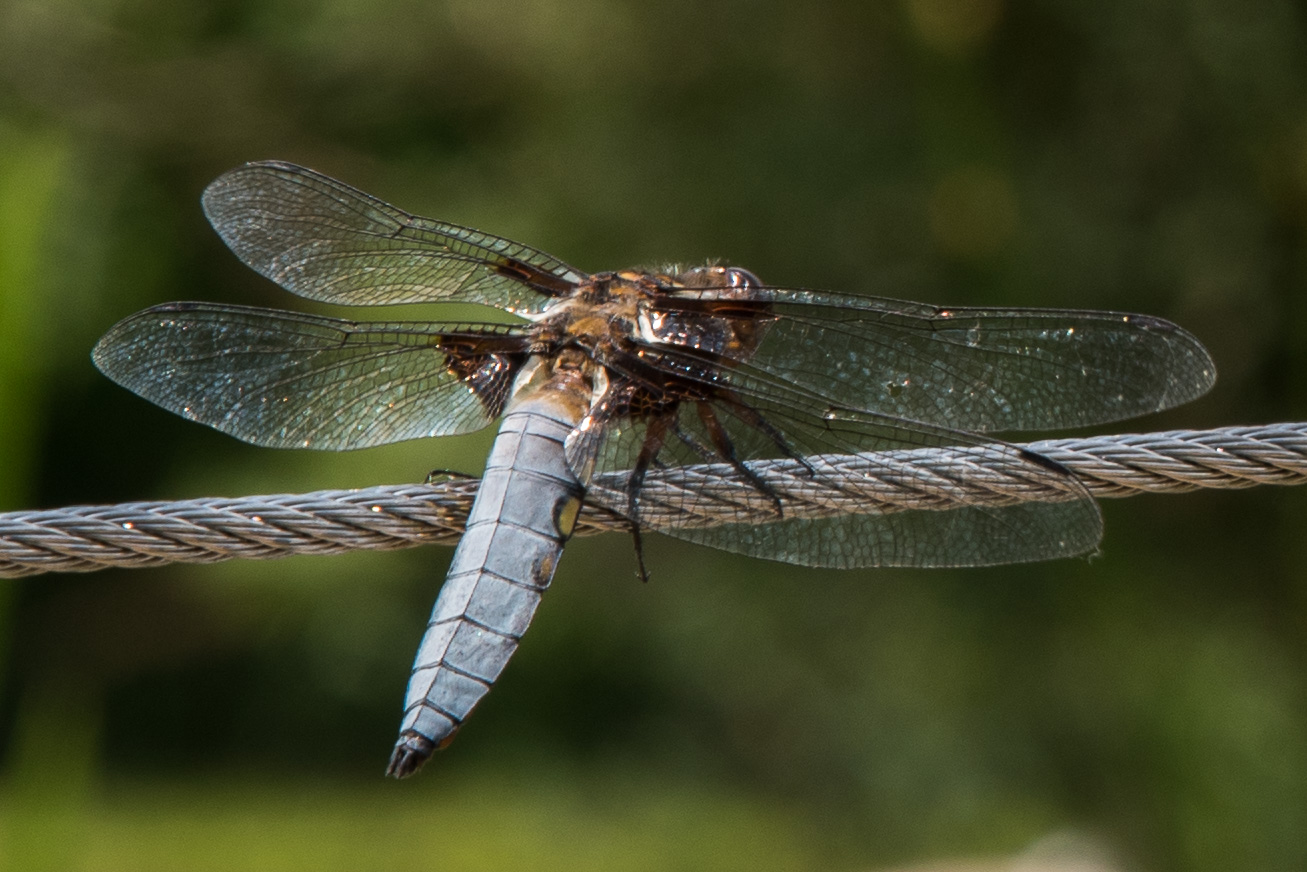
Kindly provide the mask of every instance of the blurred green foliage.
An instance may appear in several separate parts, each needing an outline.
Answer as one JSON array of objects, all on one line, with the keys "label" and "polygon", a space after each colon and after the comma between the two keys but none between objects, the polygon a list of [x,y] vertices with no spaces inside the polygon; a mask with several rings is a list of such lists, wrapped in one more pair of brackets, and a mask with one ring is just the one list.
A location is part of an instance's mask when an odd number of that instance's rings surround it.
[{"label": "blurred green foliage", "polygon": [[[1136,424],[1139,430],[1303,419],[1307,403],[1307,11],[1290,0],[905,0],[894,2],[251,0],[3,0],[0,24],[0,511],[98,501],[273,492],[420,480],[432,467],[477,470],[488,436],[408,444],[343,456],[258,450],[162,413],[98,377],[87,352],[109,324],[140,307],[177,298],[301,306],[236,262],[206,226],[197,199],[208,180],[247,159],[278,158],[307,164],[417,212],[520,239],[586,269],[722,257],[772,281],[949,303],[1119,308],[1170,316],[1209,343],[1222,377],[1210,398]],[[629,543],[619,537],[574,543],[515,662],[458,739],[411,785],[381,782],[412,653],[450,554],[441,550],[46,578],[0,584],[0,868],[20,869],[863,868],[949,856],[1007,856],[1053,832],[1082,832],[1132,870],[1289,870],[1307,867],[1307,495],[1270,491],[1129,500],[1107,506],[1104,554],[1093,560],[970,572],[818,572],[756,562],[660,541],[651,548],[652,584],[636,584]]]}]

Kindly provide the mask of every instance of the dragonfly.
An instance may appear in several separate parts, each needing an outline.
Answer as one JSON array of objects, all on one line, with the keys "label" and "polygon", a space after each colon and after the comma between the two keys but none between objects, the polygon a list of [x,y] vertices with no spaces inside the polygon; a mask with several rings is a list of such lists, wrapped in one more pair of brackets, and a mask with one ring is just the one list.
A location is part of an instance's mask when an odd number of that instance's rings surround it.
[{"label": "dragonfly", "polygon": [[[260,447],[346,450],[475,431],[500,421],[477,495],[415,657],[388,775],[408,777],[453,737],[514,654],[550,581],[583,501],[617,513],[629,522],[643,576],[642,531],[651,530],[728,551],[810,567],[977,566],[1075,556],[1097,549],[1103,526],[1094,499],[1065,467],[991,434],[1095,425],[1172,407],[1205,393],[1215,381],[1215,365],[1197,338],[1161,317],[1106,311],[935,306],[887,298],[767,285],[746,268],[717,264],[587,273],[530,246],[459,225],[418,217],[313,170],[283,162],[248,163],[217,178],[203,193],[203,209],[216,232],[244,263],[293,294],[322,303],[357,306],[427,303],[479,304],[517,317],[515,323],[355,321],[308,313],[202,302],[165,303],[133,314],[112,327],[94,348],[93,361],[110,379],[164,408]],[[1024,499],[972,502],[953,485],[977,474],[982,463],[1022,482]],[[883,511],[872,495],[887,483],[919,497],[908,510]],[[797,471],[797,487],[773,488],[760,469],[781,460]],[[951,463],[929,467],[912,459],[920,448],[943,450]],[[851,454],[864,458],[856,476],[830,459]]]}]

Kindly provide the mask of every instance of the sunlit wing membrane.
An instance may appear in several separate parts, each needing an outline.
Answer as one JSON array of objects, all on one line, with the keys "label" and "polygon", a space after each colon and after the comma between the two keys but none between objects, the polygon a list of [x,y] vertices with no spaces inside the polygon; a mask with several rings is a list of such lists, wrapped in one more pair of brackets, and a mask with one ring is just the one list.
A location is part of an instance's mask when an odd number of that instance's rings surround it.
[{"label": "sunlit wing membrane", "polygon": [[583,275],[564,263],[529,246],[460,226],[416,217],[343,183],[303,167],[279,162],[250,163],[220,176],[204,192],[203,205],[210,222],[234,253],[249,266],[290,291],[310,299],[342,305],[376,305],[446,301],[485,304],[516,313],[538,313],[551,298],[567,293]]},{"label": "sunlit wing membrane", "polygon": [[307,447],[332,450],[354,449],[417,438],[471,432],[486,426],[501,413],[514,375],[525,356],[519,328],[502,325],[445,326],[425,323],[362,323],[268,309],[175,302],[145,310],[117,323],[98,343],[92,356],[99,369],[119,384],[162,407],[253,444],[275,447]]},{"label": "sunlit wing membrane", "polygon": [[[712,417],[726,434],[744,470],[758,475],[759,459],[783,458],[792,473],[782,481],[763,478],[764,486],[714,452],[714,437],[695,402],[682,402],[643,483],[659,483],[657,502],[641,492],[633,518],[642,526],[720,549],[794,564],[838,568],[881,566],[974,566],[1039,560],[1083,554],[1096,548],[1103,531],[1096,503],[1072,475],[1055,464],[1010,445],[951,430],[852,410],[835,411],[798,391],[767,386],[761,393],[746,383],[738,392],[739,405],[714,401]],[[587,500],[623,514],[630,514],[629,473],[647,440],[650,419],[625,416],[623,408],[600,406],[569,441],[568,450],[575,466],[594,465]],[[967,484],[986,468],[1022,481],[1025,502],[974,506]],[[921,508],[885,510],[881,498],[886,481],[910,495]],[[903,449],[946,448],[947,464],[928,463]],[[838,458],[862,452],[865,459],[854,476]],[[775,433],[756,425],[755,414]]]},{"label": "sunlit wing membrane", "polygon": [[[946,308],[886,299],[797,290],[757,289],[749,293],[774,319],[765,328],[760,346],[721,374],[730,383],[750,372],[807,389],[833,402],[933,424],[975,431],[1037,430],[1075,427],[1108,422],[1169,408],[1203,395],[1215,382],[1215,365],[1205,349],[1190,333],[1163,319],[1131,314],[1071,310]],[[712,298],[712,291],[681,294],[688,298]],[[691,312],[674,316],[699,318],[715,316]]]}]

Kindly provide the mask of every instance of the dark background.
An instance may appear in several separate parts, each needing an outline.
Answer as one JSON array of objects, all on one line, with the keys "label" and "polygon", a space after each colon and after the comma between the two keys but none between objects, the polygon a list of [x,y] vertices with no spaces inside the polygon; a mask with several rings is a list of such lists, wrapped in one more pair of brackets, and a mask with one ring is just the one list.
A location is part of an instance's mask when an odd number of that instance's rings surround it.
[{"label": "dark background", "polygon": [[[345,455],[258,450],[155,409],[97,375],[87,353],[118,318],[147,305],[181,298],[309,308],[240,265],[205,224],[197,199],[207,181],[245,160],[277,158],[310,165],[411,210],[523,240],[588,270],[723,257],[774,282],[961,304],[1120,308],[1172,317],[1207,342],[1221,371],[1216,390],[1197,404],[1115,428],[1141,430],[1302,420],[1307,397],[1307,5],[1287,0],[907,0],[897,3],[371,0],[180,3],[155,0],[0,2],[0,511],[90,502],[312,490],[420,480],[433,467],[478,471],[489,436],[419,442]],[[959,858],[1075,856],[1109,870],[1292,870],[1307,866],[1307,495],[1287,489],[1111,501],[1101,557],[972,571],[806,571],[657,540],[650,545],[651,584],[637,583],[629,541],[619,536],[574,542],[516,660],[457,740],[410,783],[382,779],[412,654],[451,553],[444,549],[40,578],[0,584],[0,867],[27,870],[872,868]]]}]

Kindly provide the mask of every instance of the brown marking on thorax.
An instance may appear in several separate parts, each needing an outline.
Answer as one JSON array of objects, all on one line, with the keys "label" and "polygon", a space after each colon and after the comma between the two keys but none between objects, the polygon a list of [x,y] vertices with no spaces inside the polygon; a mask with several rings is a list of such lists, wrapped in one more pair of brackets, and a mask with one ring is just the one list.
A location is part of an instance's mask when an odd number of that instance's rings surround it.
[{"label": "brown marking on thorax", "polygon": [[[656,414],[683,400],[704,398],[712,391],[699,380],[662,368],[658,362],[659,346],[665,344],[669,352],[687,353],[703,359],[705,367],[745,359],[759,346],[770,318],[767,303],[751,298],[749,293],[761,284],[751,274],[722,267],[702,267],[671,274],[630,270],[594,274],[578,284],[573,294],[552,306],[547,317],[536,323],[536,353],[551,356],[569,350],[582,354],[599,367],[619,361],[628,375],[613,382],[619,405],[636,415]],[[693,293],[704,289],[722,293],[720,297],[702,300]]]},{"label": "brown marking on thorax", "polygon": [[637,320],[641,303],[654,297],[659,289],[653,277],[632,271],[617,273],[599,273],[580,283],[571,298],[559,302],[543,326],[545,334],[556,341],[571,340],[584,347],[600,352],[606,347],[622,344],[625,339],[636,334],[638,329]]}]

